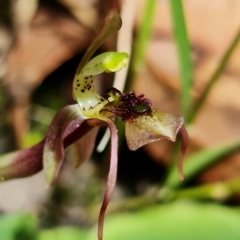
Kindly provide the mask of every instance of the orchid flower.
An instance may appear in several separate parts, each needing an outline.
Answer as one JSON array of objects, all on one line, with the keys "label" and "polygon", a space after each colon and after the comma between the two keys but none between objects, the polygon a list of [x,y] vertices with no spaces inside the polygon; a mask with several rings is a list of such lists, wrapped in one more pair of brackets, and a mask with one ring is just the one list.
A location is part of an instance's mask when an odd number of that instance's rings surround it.
[{"label": "orchid flower", "polygon": [[[13,153],[2,158],[0,162],[0,177],[6,179],[28,176],[38,171],[43,167],[47,183],[51,185],[56,179],[64,159],[64,148],[78,140],[79,153],[81,152],[81,159],[76,163],[76,167],[89,158],[92,152],[98,128],[93,128],[100,126],[108,126],[111,133],[111,153],[109,171],[102,205],[99,216],[99,223],[98,238],[102,239],[103,224],[105,211],[109,202],[116,183],[118,155],[118,140],[117,129],[114,120],[117,116],[125,123],[125,133],[128,146],[131,150],[135,150],[148,143],[162,139],[167,139],[174,142],[179,131],[183,136],[182,155],[185,151],[187,144],[187,134],[184,125],[183,117],[176,116],[153,109],[151,101],[142,94],[138,96],[133,92],[123,94],[115,88],[106,89],[105,93],[106,97],[99,96],[94,89],[93,80],[93,76],[105,72],[113,72],[118,71],[127,65],[129,57],[128,53],[108,52],[100,55],[94,58],[87,63],[80,73],[75,76],[73,87],[73,95],[78,104],[67,106],[60,111],[53,120],[46,135],[45,139],[33,147]],[[183,178],[181,167],[182,163],[182,156],[180,158],[179,170],[182,178]]]},{"label": "orchid flower", "polygon": [[124,122],[126,139],[128,146],[130,150],[135,150],[144,145],[151,142],[163,139],[167,139],[174,142],[178,133],[182,135],[182,143],[181,154],[178,167],[181,178],[183,178],[182,167],[182,159],[187,146],[188,136],[184,126],[184,119],[180,116],[176,116],[153,109],[151,101],[142,94],[138,96],[133,92],[123,93],[114,88],[107,89],[104,96],[98,95],[94,88],[93,77],[104,72],[116,72],[127,66],[129,58],[129,54],[122,52],[107,52],[99,55],[89,61],[89,57],[110,33],[109,26],[115,29],[119,29],[119,18],[115,11],[110,12],[108,22],[106,29],[102,31],[89,48],[78,69],[73,82],[73,96],[77,104],[67,106],[60,110],[54,118],[44,139],[39,143],[29,148],[0,156],[0,179],[5,180],[29,176],[43,169],[47,183],[52,186],[57,177],[64,159],[64,149],[76,142],[79,149],[80,157],[75,163],[76,168],[90,157],[95,145],[95,140],[99,126],[106,126],[110,129],[111,137],[111,151],[109,169],[102,205],[100,211],[98,223],[98,239],[102,240],[103,230],[104,215],[114,189],[116,182],[118,158],[118,137],[117,130],[114,120],[117,116]]}]

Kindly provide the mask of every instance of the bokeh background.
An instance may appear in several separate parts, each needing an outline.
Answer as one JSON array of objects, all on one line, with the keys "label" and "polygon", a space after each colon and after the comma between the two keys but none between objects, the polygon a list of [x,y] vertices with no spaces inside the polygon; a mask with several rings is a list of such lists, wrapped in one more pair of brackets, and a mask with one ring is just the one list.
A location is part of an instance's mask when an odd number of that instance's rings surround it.
[{"label": "bokeh background", "polygon": [[[178,145],[167,141],[154,142],[134,152],[128,150],[121,130],[123,126],[119,122],[120,138],[118,183],[108,210],[104,231],[106,239],[156,240],[161,239],[169,240],[240,239],[240,123],[240,15],[240,0],[220,0],[216,1],[198,0],[123,0],[118,2],[123,14],[123,24],[120,35],[112,35],[97,52],[116,50],[116,48],[132,49],[132,56],[126,88],[139,94],[143,93],[152,100],[154,108],[177,115],[184,115],[189,136],[189,145],[184,162],[185,181],[181,182],[176,171],[175,159],[178,154]],[[74,103],[72,96],[72,81],[79,62],[85,51],[100,29],[111,2],[110,0],[28,0],[6,1],[1,0],[0,5],[0,155],[33,145],[43,138],[56,112],[65,105]],[[18,179],[0,183],[0,240],[34,239],[43,240],[96,239],[96,223],[108,169],[109,147],[100,153],[95,151],[92,157],[78,169],[74,169],[70,162],[73,152],[72,148],[67,149],[66,160],[56,183],[53,187],[47,187],[42,173],[23,179]],[[96,77],[95,84],[100,93],[112,85],[114,77],[111,73]],[[106,129],[102,129],[97,139],[96,147],[100,141]],[[198,101],[203,101],[198,109]]]}]

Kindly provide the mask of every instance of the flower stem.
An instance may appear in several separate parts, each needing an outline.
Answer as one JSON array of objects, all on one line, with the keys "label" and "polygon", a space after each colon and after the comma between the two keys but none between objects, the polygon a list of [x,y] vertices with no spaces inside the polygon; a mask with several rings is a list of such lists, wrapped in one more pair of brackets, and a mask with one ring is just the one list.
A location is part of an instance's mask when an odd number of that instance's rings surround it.
[{"label": "flower stem", "polygon": [[186,26],[184,12],[181,0],[170,0],[169,3],[171,11],[171,16],[172,18],[174,35],[176,43],[178,55],[179,63],[181,78],[181,108],[183,116],[187,119],[190,113],[191,101],[191,91],[193,80],[192,66],[190,46]]}]

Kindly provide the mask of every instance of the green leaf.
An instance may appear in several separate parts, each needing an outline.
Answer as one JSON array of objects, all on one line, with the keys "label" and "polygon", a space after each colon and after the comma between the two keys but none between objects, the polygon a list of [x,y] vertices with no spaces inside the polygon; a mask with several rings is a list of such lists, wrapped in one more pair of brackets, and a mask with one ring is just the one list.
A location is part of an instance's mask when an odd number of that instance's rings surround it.
[{"label": "green leaf", "polygon": [[191,56],[191,54],[190,47],[185,23],[184,14],[181,0],[170,0],[169,2],[171,10],[171,13],[173,25],[174,35],[177,47],[178,53],[179,62],[181,78],[181,103],[182,113],[186,119],[188,119],[189,111],[190,111],[191,97],[191,90],[193,79]]},{"label": "green leaf", "polygon": [[38,240],[85,240],[87,235],[87,230],[81,228],[77,228],[64,226],[65,227],[61,227],[45,230],[40,231],[39,235]]},{"label": "green leaf", "polygon": [[220,60],[219,64],[214,72],[208,81],[208,83],[201,95],[200,97],[196,102],[191,112],[189,119],[189,123],[194,121],[198,113],[200,112],[201,108],[205,102],[211,90],[219,78],[219,77],[226,66],[230,57],[234,51],[239,42],[240,36],[240,27],[236,35],[231,43],[229,47],[224,54],[222,59]]},{"label": "green leaf", "polygon": [[175,198],[180,199],[184,198],[185,199],[204,199],[204,200],[208,199],[219,201],[225,201],[230,198],[236,194],[239,194],[240,190],[240,179],[230,179],[232,180],[218,182],[202,185],[195,187],[186,188],[182,189],[172,192],[172,196]]},{"label": "green leaf", "polygon": [[[209,240],[207,239],[215,240],[224,239],[233,240],[240,239],[240,232],[239,228],[240,216],[239,212],[227,207],[213,204],[202,204],[186,201],[181,202],[176,202],[153,207],[132,213],[118,214],[114,216],[108,217],[105,223],[105,227],[104,240],[157,240],[161,239],[166,240]],[[86,240],[95,240],[95,231],[93,231]]]},{"label": "green leaf", "polygon": [[147,44],[149,41],[151,37],[152,29],[152,24],[154,17],[154,12],[156,8],[156,5],[157,1],[155,0],[149,0],[145,2],[145,3],[143,16],[136,39],[136,42],[134,47],[133,64],[133,68],[134,74],[139,71],[140,67],[141,68],[144,61]]},{"label": "green leaf", "polygon": [[32,240],[36,239],[37,235],[37,221],[35,217],[31,214],[25,213],[16,213],[18,214],[14,214],[2,215],[0,218],[0,239],[3,240]]}]

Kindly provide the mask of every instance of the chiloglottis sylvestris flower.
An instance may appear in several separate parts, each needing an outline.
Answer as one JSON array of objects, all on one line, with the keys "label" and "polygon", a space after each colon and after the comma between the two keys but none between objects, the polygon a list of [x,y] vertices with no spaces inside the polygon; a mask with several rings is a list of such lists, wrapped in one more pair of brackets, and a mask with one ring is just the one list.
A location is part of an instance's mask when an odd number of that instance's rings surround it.
[{"label": "chiloglottis sylvestris flower", "polygon": [[75,76],[73,86],[73,95],[78,104],[67,106],[60,110],[54,118],[44,139],[39,143],[30,148],[11,153],[0,157],[0,177],[4,179],[9,179],[29,176],[39,171],[43,168],[46,180],[49,185],[53,184],[57,177],[64,159],[64,149],[77,141],[81,155],[81,159],[75,164],[78,166],[90,157],[93,150],[98,127],[102,126],[106,126],[110,129],[111,135],[111,150],[109,170],[102,205],[100,211],[98,225],[98,239],[102,240],[104,216],[116,183],[118,156],[118,139],[117,130],[114,120],[117,116],[125,123],[125,133],[128,146],[131,150],[135,150],[144,145],[151,142],[163,139],[167,139],[174,142],[178,133],[182,135],[182,143],[181,154],[178,166],[181,178],[183,178],[182,167],[182,159],[187,146],[188,138],[187,133],[184,127],[184,120],[181,116],[176,116],[153,109],[151,101],[142,94],[138,96],[133,92],[123,93],[114,88],[107,89],[105,93],[105,97],[98,95],[94,89],[93,80],[94,75],[106,72],[115,72],[120,70],[128,64],[129,57],[128,53],[108,52],[99,55],[88,62],[83,68],[80,73]]}]

